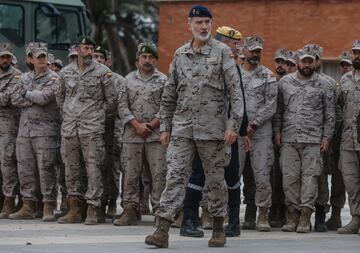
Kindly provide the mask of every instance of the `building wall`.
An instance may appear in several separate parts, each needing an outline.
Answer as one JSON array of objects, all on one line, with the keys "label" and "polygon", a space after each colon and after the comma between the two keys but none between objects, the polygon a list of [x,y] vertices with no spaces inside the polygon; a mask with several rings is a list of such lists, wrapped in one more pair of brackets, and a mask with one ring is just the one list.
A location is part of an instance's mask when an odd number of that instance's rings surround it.
[{"label": "building wall", "polygon": [[218,26],[227,25],[236,28],[241,31],[244,36],[259,35],[265,39],[263,58],[262,63],[273,69],[273,54],[277,48],[284,47],[293,50],[297,49],[308,43],[319,43],[324,49],[324,59],[334,59],[345,49],[350,48],[353,40],[360,39],[360,27],[357,10],[360,10],[360,1],[341,0],[295,0],[291,1],[279,0],[255,0],[249,1],[243,0],[233,1],[168,1],[160,2],[160,14],[159,47],[160,54],[159,69],[166,73],[175,50],[191,38],[191,34],[187,26],[187,15],[190,7],[198,3],[206,6],[213,12],[213,34]]}]

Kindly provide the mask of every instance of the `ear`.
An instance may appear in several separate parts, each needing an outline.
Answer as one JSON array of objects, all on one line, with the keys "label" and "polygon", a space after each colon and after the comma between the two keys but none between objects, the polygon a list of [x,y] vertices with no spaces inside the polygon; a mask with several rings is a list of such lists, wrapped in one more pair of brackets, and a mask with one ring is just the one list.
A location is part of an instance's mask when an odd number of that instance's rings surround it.
[{"label": "ear", "polygon": [[187,23],[188,29],[191,33],[192,32],[191,25],[191,18],[188,18],[188,25]]}]

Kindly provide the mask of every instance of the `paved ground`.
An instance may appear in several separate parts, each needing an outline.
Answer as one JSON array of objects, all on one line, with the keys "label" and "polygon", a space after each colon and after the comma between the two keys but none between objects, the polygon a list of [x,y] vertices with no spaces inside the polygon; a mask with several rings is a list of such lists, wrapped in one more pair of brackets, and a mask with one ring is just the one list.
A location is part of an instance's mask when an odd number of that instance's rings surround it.
[{"label": "paved ground", "polygon": [[[154,252],[155,249],[144,244],[144,239],[146,235],[153,232],[153,216],[145,216],[140,225],[131,227],[117,227],[112,225],[110,220],[105,224],[93,226],[86,226],[82,224],[78,224],[64,225],[53,222],[49,223],[44,223],[40,220],[28,221],[22,221],[0,220],[0,253],[34,252],[39,253],[45,252],[57,253],[78,252],[93,253],[124,252],[128,253],[133,252]],[[269,233],[260,233],[256,231],[242,231],[241,237],[228,240],[225,248],[219,249],[208,249],[207,242],[210,237],[211,231],[206,231],[205,238],[197,239],[183,237],[179,236],[179,229],[171,229],[170,244],[170,249],[161,249],[161,252],[239,252],[243,253],[276,252],[289,252],[293,253],[302,252],[324,252],[328,253],[335,252],[360,252],[360,237],[357,235],[339,235],[334,232],[305,234],[287,233],[282,232],[278,229]],[[348,222],[350,218],[348,214],[348,209],[345,208],[343,218],[344,222]]]}]

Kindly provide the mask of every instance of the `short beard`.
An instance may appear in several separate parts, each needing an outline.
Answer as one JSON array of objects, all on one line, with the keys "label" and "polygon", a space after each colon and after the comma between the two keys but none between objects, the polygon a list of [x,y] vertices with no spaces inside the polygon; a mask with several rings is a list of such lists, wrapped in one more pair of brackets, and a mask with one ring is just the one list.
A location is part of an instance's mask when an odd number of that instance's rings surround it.
[{"label": "short beard", "polygon": [[360,59],[357,58],[353,60],[352,63],[354,69],[359,70],[360,68]]},{"label": "short beard", "polygon": [[246,58],[247,62],[253,66],[257,66],[260,62],[260,59],[256,57],[252,57],[250,58]]},{"label": "short beard", "polygon": [[281,67],[279,67],[276,69],[276,73],[281,76],[284,76],[286,74],[286,70]]},{"label": "short beard", "polygon": [[310,77],[314,74],[315,70],[316,69],[310,69],[310,71],[308,72],[304,71],[304,69],[301,69],[298,65],[298,70],[300,74],[306,77]]},{"label": "short beard", "polygon": [[202,42],[205,42],[209,40],[211,35],[209,32],[208,34],[204,36],[200,34],[199,34],[195,36],[194,37],[198,40]]},{"label": "short beard", "polygon": [[4,72],[7,72],[9,70],[10,66],[10,63],[9,65],[5,65],[4,67],[4,65],[0,65],[0,69]]},{"label": "short beard", "polygon": [[90,65],[92,61],[92,56],[86,55],[88,56],[81,56],[82,60],[86,65]]}]

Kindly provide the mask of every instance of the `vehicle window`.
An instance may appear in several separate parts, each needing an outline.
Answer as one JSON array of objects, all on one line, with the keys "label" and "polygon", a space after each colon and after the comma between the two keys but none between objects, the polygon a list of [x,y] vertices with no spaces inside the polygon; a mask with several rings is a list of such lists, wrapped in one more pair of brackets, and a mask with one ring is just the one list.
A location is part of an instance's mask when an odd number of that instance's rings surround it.
[{"label": "vehicle window", "polygon": [[24,11],[22,7],[18,5],[13,5],[0,3],[0,34],[7,38],[9,42],[13,43],[18,46],[24,44]]},{"label": "vehicle window", "polygon": [[75,43],[80,35],[81,31],[78,13],[70,10],[56,9],[57,12],[50,14],[43,11],[40,7],[36,12],[36,41],[40,41],[48,43],[50,49],[52,47],[58,48],[61,47],[67,47],[71,44]]}]

